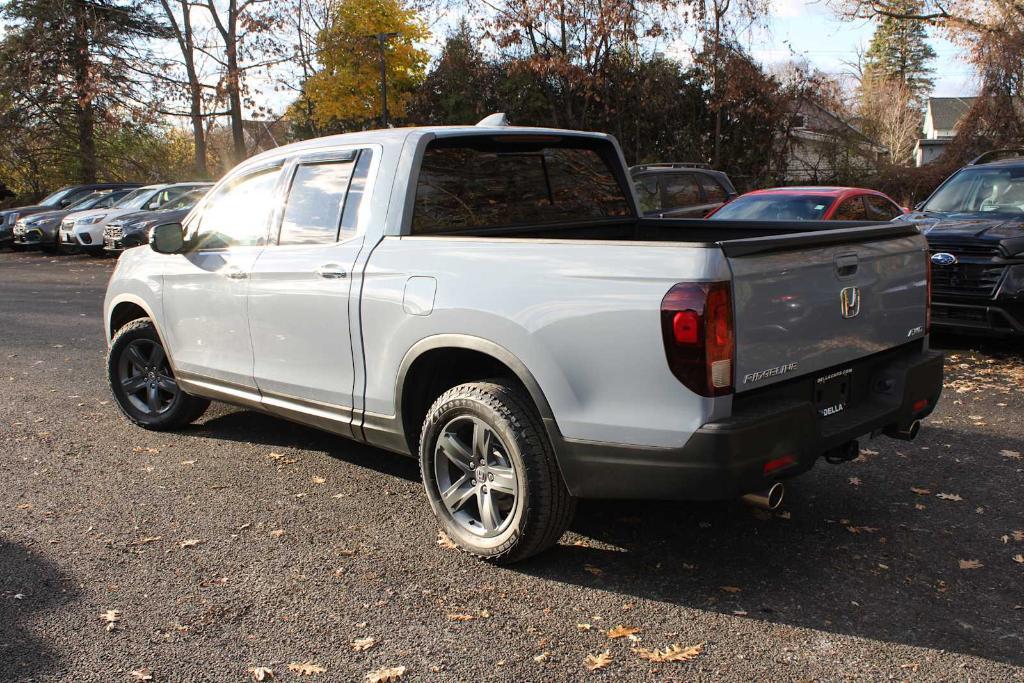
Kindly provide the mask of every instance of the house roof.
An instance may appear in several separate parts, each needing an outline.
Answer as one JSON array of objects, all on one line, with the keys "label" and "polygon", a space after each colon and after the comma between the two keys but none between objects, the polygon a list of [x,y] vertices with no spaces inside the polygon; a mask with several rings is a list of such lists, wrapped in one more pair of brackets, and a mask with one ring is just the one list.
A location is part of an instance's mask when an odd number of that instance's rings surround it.
[{"label": "house roof", "polygon": [[928,104],[931,114],[933,128],[937,130],[953,130],[960,119],[973,105],[975,97],[933,97],[928,99]]}]

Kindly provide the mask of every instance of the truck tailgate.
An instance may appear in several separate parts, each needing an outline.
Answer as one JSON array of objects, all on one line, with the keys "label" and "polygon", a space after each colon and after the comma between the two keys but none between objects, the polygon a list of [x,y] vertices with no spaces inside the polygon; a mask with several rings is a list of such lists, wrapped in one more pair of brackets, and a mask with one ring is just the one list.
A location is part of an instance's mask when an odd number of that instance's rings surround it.
[{"label": "truck tailgate", "polygon": [[841,378],[843,364],[914,340],[925,335],[927,296],[927,247],[925,238],[911,225],[876,224],[823,231],[719,242],[729,262],[733,280],[733,310],[735,330],[735,388],[738,393],[798,376],[827,370]]}]

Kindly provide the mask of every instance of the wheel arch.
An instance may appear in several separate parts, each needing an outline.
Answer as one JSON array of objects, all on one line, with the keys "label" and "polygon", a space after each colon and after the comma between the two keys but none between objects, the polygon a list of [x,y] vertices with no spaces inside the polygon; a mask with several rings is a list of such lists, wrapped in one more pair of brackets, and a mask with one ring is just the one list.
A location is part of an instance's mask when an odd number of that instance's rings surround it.
[{"label": "wheel arch", "polygon": [[157,325],[156,317],[148,304],[142,298],[129,294],[123,294],[112,301],[109,307],[109,313],[105,316],[106,338],[109,345],[117,331],[130,322],[142,318],[150,318],[155,326]]},{"label": "wheel arch", "polygon": [[463,382],[486,379],[497,375],[509,377],[527,393],[544,424],[552,443],[556,443],[557,430],[551,408],[536,378],[523,362],[511,351],[487,339],[463,334],[441,334],[422,339],[410,348],[401,362],[396,380],[395,403],[397,422],[403,432],[411,455],[417,452],[420,427],[430,405],[444,391]]}]

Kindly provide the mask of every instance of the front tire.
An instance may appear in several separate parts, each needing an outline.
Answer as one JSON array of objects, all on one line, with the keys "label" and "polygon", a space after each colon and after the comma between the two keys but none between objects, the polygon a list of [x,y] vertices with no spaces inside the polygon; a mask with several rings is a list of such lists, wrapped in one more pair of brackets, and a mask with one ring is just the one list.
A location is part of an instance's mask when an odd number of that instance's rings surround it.
[{"label": "front tire", "polygon": [[209,406],[209,401],[186,394],[177,384],[161,340],[151,320],[144,318],[129,322],[115,334],[108,354],[107,367],[109,386],[122,413],[134,424],[155,431],[165,431],[177,429],[198,419]]},{"label": "front tire", "polygon": [[429,410],[421,433],[419,454],[422,478],[430,505],[444,532],[465,552],[503,565],[525,559],[554,545],[570,525],[576,506],[562,479],[549,441],[529,398],[516,388],[497,381],[457,385],[443,394]]}]

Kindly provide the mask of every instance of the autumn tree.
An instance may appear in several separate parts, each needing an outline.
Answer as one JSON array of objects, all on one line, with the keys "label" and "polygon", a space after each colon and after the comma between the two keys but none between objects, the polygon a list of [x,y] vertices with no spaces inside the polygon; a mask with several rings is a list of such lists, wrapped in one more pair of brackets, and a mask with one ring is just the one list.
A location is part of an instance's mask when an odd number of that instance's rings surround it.
[{"label": "autumn tree", "polygon": [[[322,126],[340,130],[367,127],[381,112],[380,89],[380,68],[381,48],[384,53],[388,91],[387,108],[397,119],[404,116],[415,89],[422,81],[428,58],[427,52],[417,45],[428,37],[427,28],[414,10],[402,4],[401,0],[340,0],[332,10],[330,22],[317,36],[317,57],[322,68],[307,79],[303,86],[303,94],[312,105],[312,119]],[[391,34],[382,49],[377,34]]]},{"label": "autumn tree", "polygon": [[898,20],[935,28],[952,42],[964,48],[967,58],[977,71],[981,81],[980,90],[972,108],[958,127],[958,137],[946,152],[962,159],[991,147],[1018,144],[1024,137],[1024,120],[1019,102],[1024,93],[1024,16],[1024,3],[1020,0],[959,0],[952,2],[925,0],[911,8],[904,0],[846,0],[845,11],[848,16]]},{"label": "autumn tree", "polygon": [[421,85],[415,92],[409,110],[409,118],[416,123],[449,125],[475,123],[485,116],[499,109],[517,109],[506,112],[521,122],[518,108],[509,107],[513,103],[499,102],[498,91],[503,74],[501,70],[480,48],[482,37],[474,32],[466,20],[462,19],[446,39],[441,51],[432,64]]}]

